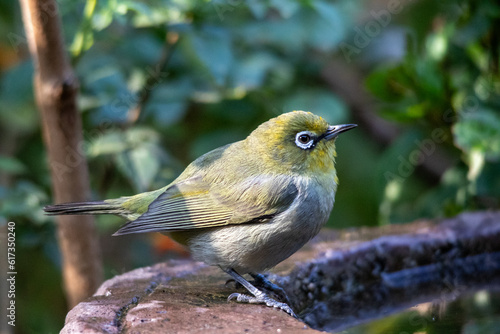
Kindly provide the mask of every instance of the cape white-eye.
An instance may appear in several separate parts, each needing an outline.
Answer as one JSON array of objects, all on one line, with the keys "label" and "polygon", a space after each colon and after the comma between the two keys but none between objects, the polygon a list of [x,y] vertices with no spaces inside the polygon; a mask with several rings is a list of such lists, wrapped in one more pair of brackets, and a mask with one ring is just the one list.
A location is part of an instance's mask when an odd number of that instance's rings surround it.
[{"label": "cape white-eye", "polygon": [[[194,259],[211,265],[218,266],[246,288],[252,295],[233,293],[228,299],[236,298],[240,302],[262,303],[279,308],[294,316],[294,312],[287,304],[271,298],[264,289],[280,289],[256,273],[274,266],[289,257],[316,235],[328,219],[333,206],[338,182],[335,166],[335,138],[341,133],[354,128],[356,124],[329,125],[324,119],[309,112],[296,111],[283,114],[262,124],[245,139],[216,149],[203,155],[190,164],[178,178],[164,188],[132,196],[95,202],[70,203],[47,206],[43,209],[50,215],[73,214],[116,214],[130,220],[113,235],[149,232],[159,232],[167,234],[190,249]],[[249,273],[265,287],[258,289],[239,274]]]}]

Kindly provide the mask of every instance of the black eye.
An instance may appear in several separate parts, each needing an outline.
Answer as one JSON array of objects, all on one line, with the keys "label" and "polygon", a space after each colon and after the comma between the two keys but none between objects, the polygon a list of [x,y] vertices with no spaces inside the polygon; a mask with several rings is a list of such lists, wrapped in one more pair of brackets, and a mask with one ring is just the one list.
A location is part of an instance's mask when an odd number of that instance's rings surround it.
[{"label": "black eye", "polygon": [[310,141],[311,137],[307,134],[303,134],[299,136],[298,137],[299,142],[303,144],[307,144]]},{"label": "black eye", "polygon": [[309,149],[315,146],[315,136],[311,133],[308,131],[303,131],[298,133],[297,132],[295,139],[295,143],[299,148],[304,149]]}]

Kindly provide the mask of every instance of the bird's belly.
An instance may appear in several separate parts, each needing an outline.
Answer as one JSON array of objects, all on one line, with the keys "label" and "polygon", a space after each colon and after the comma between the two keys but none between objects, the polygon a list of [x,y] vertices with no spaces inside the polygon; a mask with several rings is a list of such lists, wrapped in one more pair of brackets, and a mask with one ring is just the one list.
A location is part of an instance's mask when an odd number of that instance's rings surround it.
[{"label": "bird's belly", "polygon": [[294,213],[290,215],[280,215],[269,221],[262,223],[234,225],[189,232],[187,244],[190,249],[195,260],[202,261],[210,265],[215,265],[225,268],[232,268],[241,274],[249,272],[259,272],[272,267],[284,260],[294,253],[319,232],[322,225],[327,221],[328,214],[315,214],[308,213],[301,217]]},{"label": "bird's belly", "polygon": [[318,233],[320,229],[327,221],[333,206],[336,187],[333,177],[330,186],[324,182],[310,185],[310,179],[304,179],[302,183],[298,183],[300,194],[289,208],[266,222],[237,224],[211,228],[190,230],[191,231],[171,233],[173,237],[189,247],[195,260],[226,268],[232,268],[241,274],[252,272],[256,273],[273,267],[293,254]]}]

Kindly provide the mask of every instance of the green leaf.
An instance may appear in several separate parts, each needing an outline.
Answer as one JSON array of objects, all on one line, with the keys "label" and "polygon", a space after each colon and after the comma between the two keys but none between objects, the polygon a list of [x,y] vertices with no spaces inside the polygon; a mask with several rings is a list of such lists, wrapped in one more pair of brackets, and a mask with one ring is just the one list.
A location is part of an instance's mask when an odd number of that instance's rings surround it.
[{"label": "green leaf", "polygon": [[208,71],[211,76],[218,85],[223,85],[226,81],[228,74],[233,62],[232,41],[232,35],[226,30],[220,28],[206,27],[200,30],[194,31],[187,35],[186,42],[191,52],[190,53],[204,69]]},{"label": "green leaf", "polygon": [[378,98],[387,102],[394,102],[401,101],[407,93],[407,87],[408,83],[404,78],[401,67],[386,67],[384,66],[372,71],[366,79],[365,84],[368,90]]},{"label": "green leaf", "polygon": [[346,36],[345,22],[337,7],[334,4],[323,1],[314,1],[313,5],[316,11],[314,14],[307,17],[304,26],[309,32],[307,40],[312,46],[322,51],[329,51],[334,49]]},{"label": "green leaf", "polygon": [[27,133],[39,128],[39,123],[38,114],[34,105],[32,84],[33,66],[31,61],[24,61],[4,72],[0,77],[0,121],[2,125],[21,133]]},{"label": "green leaf", "polygon": [[2,216],[11,219],[15,217],[27,217],[32,222],[40,224],[48,221],[49,219],[43,212],[41,208],[43,203],[47,202],[48,198],[44,191],[37,185],[28,181],[21,180],[15,184],[12,188],[5,188],[0,186],[0,220]]},{"label": "green leaf", "polygon": [[407,108],[407,112],[404,114],[410,118],[418,119],[422,118],[426,114],[430,107],[428,103],[427,102],[424,102],[420,103],[411,105]]},{"label": "green leaf", "polygon": [[19,161],[19,160],[13,157],[4,156],[0,155],[0,171],[4,171],[10,174],[12,174],[16,175],[25,173],[27,170],[23,163]]},{"label": "green leaf", "polygon": [[75,35],[72,45],[70,47],[71,52],[74,57],[81,56],[82,52],[86,51],[91,48],[94,43],[94,39],[92,25],[92,21],[97,2],[97,0],[87,0],[85,5],[83,18],[79,29]]},{"label": "green leaf", "polygon": [[159,138],[159,134],[154,130],[147,128],[133,128],[126,132],[126,139],[131,149],[124,152],[117,157],[119,168],[133,183],[137,191],[142,192],[148,190],[159,171],[161,166],[160,159],[164,155],[162,149],[158,146]]},{"label": "green leaf", "polygon": [[348,110],[344,102],[328,91],[319,89],[312,89],[308,90],[305,90],[293,95],[283,103],[284,108],[284,112],[295,110],[301,110],[313,112],[313,113],[323,117],[329,122],[337,123],[347,121]]},{"label": "green leaf", "polygon": [[204,154],[212,150],[217,148],[231,143],[242,139],[239,131],[227,128],[223,130],[219,130],[211,131],[210,133],[198,136],[192,145],[190,152],[190,156],[193,160]]},{"label": "green leaf", "polygon": [[158,150],[156,145],[150,143],[146,143],[129,151],[122,152],[117,158],[119,168],[132,183],[135,187],[137,191],[142,192],[149,190],[150,185],[160,169],[160,163],[158,155]]},{"label": "green leaf", "polygon": [[278,10],[282,17],[285,18],[289,18],[295,14],[300,8],[301,6],[299,2],[295,0],[270,0],[270,2],[271,6]]},{"label": "green leaf", "polygon": [[161,125],[166,126],[171,125],[179,121],[184,115],[192,93],[194,92],[194,88],[192,82],[187,78],[180,79],[168,80],[163,84],[154,88],[150,99],[144,108],[144,115],[147,117],[151,117]]},{"label": "green leaf", "polygon": [[87,102],[91,101],[90,106],[98,107],[98,112],[92,112],[91,117],[95,124],[100,124],[103,120],[120,122],[124,120],[129,109],[134,106],[137,100],[135,93],[130,92],[127,86],[127,80],[123,69],[115,58],[102,55],[97,55],[93,57],[82,56],[77,68],[77,72],[81,76],[82,86],[82,95],[87,97]]},{"label": "green leaf", "polygon": [[257,52],[238,60],[235,64],[232,75],[233,86],[246,91],[258,88],[263,85],[265,79],[268,72],[279,65],[278,59],[271,54],[266,52]]},{"label": "green leaf", "polygon": [[128,146],[125,140],[125,136],[120,132],[114,131],[102,135],[96,138],[90,142],[87,148],[87,153],[89,157],[97,157],[102,155],[111,154],[115,154],[120,153],[127,149]]},{"label": "green leaf", "polygon": [[461,119],[452,127],[452,132],[454,136],[455,145],[461,149],[466,153],[469,154],[473,151],[481,152],[488,159],[496,159],[500,158],[500,117],[497,112],[489,109],[480,109],[476,111],[472,111],[462,115]]},{"label": "green leaf", "polygon": [[119,14],[125,15],[126,14],[130,11],[136,13],[134,14],[142,15],[146,17],[151,17],[153,13],[153,10],[146,4],[135,1],[119,1],[116,10]]},{"label": "green leaf", "polygon": [[412,176],[416,168],[423,160],[426,156],[422,155],[418,144],[423,139],[423,135],[419,131],[408,129],[406,131],[402,131],[402,135],[398,137],[392,142],[390,147],[384,151],[381,155],[378,163],[378,167],[380,179],[380,184],[384,185],[390,181],[394,180],[403,182],[411,176]]},{"label": "green leaf", "polygon": [[248,7],[254,16],[255,17],[260,20],[264,18],[268,10],[268,5],[266,2],[259,0],[247,0],[246,3]]},{"label": "green leaf", "polygon": [[[135,34],[133,38],[129,38],[119,43],[114,51],[114,55],[119,59],[120,63],[127,65],[129,64],[144,72],[151,72],[155,70],[163,48],[165,41],[150,34],[146,34]],[[120,59],[120,55],[125,54],[127,55],[127,59]],[[122,70],[126,71],[128,66]]]},{"label": "green leaf", "polygon": [[469,20],[465,26],[459,28],[453,38],[454,42],[462,46],[466,47],[471,44],[480,39],[487,32],[490,27],[490,20],[484,17],[484,13],[476,12]]},{"label": "green leaf", "polygon": [[398,216],[406,216],[411,215],[413,211],[408,212],[409,208],[404,206],[410,206],[414,204],[416,200],[416,194],[418,194],[421,183],[415,184],[415,170],[424,160],[428,156],[423,153],[420,147],[424,136],[417,130],[407,129],[390,144],[392,145],[380,155],[377,163],[372,167],[376,169],[377,180],[376,181],[377,190],[381,199],[379,210],[379,223],[382,224],[398,221]]},{"label": "green leaf", "polygon": [[108,27],[112,22],[114,17],[116,6],[115,1],[106,1],[106,6],[97,9],[92,18],[92,26],[95,30],[100,31]]},{"label": "green leaf", "polygon": [[299,54],[304,52],[304,46],[307,38],[306,29],[303,25],[304,21],[299,13],[286,20],[269,20],[261,22],[250,22],[242,27],[238,32],[247,45],[265,46],[271,49],[280,49],[290,55]]},{"label": "green leaf", "polygon": [[426,59],[424,60],[416,60],[406,65],[408,66],[415,67],[408,69],[410,73],[414,72],[414,79],[417,92],[428,99],[430,99],[438,101],[442,99],[445,93],[444,90],[444,84],[443,80],[442,73],[437,65],[433,60]]},{"label": "green leaf", "polygon": [[161,167],[161,159],[165,157],[165,154],[159,145],[159,135],[153,129],[137,127],[129,129],[125,131],[111,131],[91,142],[88,151],[89,157],[95,157],[103,155],[111,155],[116,159],[118,168],[134,186],[137,191],[142,192],[148,190]]}]

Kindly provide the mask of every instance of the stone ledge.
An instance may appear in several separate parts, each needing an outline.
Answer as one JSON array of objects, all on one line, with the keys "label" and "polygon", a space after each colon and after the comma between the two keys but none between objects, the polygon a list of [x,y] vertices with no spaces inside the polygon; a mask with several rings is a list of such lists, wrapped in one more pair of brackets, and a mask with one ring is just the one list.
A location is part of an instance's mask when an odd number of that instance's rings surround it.
[{"label": "stone ledge", "polygon": [[[320,329],[336,330],[371,319],[382,313],[398,310],[432,299],[435,294],[443,296],[443,291],[457,295],[453,289],[464,290],[460,283],[479,289],[484,282],[462,274],[464,265],[476,266],[485,258],[491,265],[482,267],[486,272],[479,276],[496,278],[487,282],[497,284],[500,271],[500,258],[490,256],[500,249],[500,220],[500,213],[490,212],[464,214],[436,225],[429,221],[375,228],[367,228],[338,231],[326,230],[300,251],[276,267],[270,277],[286,290],[294,308],[308,324]],[[62,333],[159,333],[229,333],[242,332],[249,333],[282,332],[319,333],[281,311],[264,306],[227,302],[227,296],[236,291],[233,286],[224,284],[230,278],[219,269],[189,260],[160,263],[150,267],[140,268],[115,277],[103,283],[94,296],[78,305],[68,313]],[[409,292],[402,297],[391,297],[390,291],[400,289]],[[448,280],[460,278],[453,283],[442,284],[443,276]],[[382,303],[366,302],[373,297]],[[412,293],[420,298],[412,299]],[[454,266],[461,270],[453,271]],[[382,310],[384,305],[391,306]]]},{"label": "stone ledge", "polygon": [[65,326],[60,333],[121,333],[125,332],[144,333],[232,333],[237,332],[253,333],[301,331],[300,333],[317,333],[318,331],[310,329],[301,322],[278,310],[268,308],[262,305],[252,305],[227,302],[227,298],[235,289],[224,284],[229,277],[218,268],[207,266],[201,263],[185,260],[187,261],[170,261],[139,269],[117,276],[105,282],[99,289],[94,296],[79,304],[68,313]]}]

